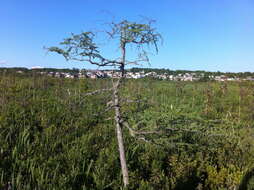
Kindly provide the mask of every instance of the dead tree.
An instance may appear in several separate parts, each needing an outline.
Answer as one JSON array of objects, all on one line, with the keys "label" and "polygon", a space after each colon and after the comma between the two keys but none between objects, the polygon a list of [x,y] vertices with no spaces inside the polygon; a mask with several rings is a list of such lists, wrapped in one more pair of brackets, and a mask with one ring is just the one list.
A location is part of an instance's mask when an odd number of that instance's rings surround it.
[{"label": "dead tree", "polygon": [[[102,67],[108,67],[119,68],[121,75],[115,80],[112,79],[112,88],[108,89],[99,89],[86,95],[93,95],[107,91],[112,91],[112,100],[108,103],[109,109],[114,109],[114,117],[116,129],[120,160],[124,186],[129,185],[129,177],[125,154],[123,135],[123,127],[127,127],[131,134],[135,135],[140,133],[133,130],[123,118],[121,110],[120,91],[122,85],[125,78],[125,70],[126,66],[132,64],[137,65],[143,62],[149,62],[148,55],[146,48],[150,46],[154,48],[156,52],[158,51],[157,44],[161,39],[161,35],[157,33],[155,28],[151,27],[154,21],[149,20],[145,22],[138,23],[125,20],[117,23],[113,22],[108,24],[109,29],[105,32],[111,40],[117,40],[118,44],[119,44],[120,58],[112,59],[108,59],[103,56],[95,42],[95,33],[91,32],[83,32],[77,35],[73,34],[68,38],[64,39],[65,40],[59,44],[64,48],[54,47],[47,48],[49,51],[58,53],[65,57],[66,60],[72,60],[85,62]],[[137,48],[137,56],[132,60],[128,60],[126,54],[130,45],[135,48]]]}]

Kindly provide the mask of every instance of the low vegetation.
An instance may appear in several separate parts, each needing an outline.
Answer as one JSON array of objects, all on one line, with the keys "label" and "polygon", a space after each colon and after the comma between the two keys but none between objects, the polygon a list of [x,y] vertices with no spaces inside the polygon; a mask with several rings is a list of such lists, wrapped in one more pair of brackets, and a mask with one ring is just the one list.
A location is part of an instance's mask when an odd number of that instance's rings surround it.
[{"label": "low vegetation", "polygon": [[[146,78],[137,80],[128,79],[120,93],[127,98],[131,97],[135,99],[135,103],[126,103],[122,108],[125,117],[135,130],[149,130],[162,129],[165,133],[148,135],[144,138],[134,138],[124,127],[126,155],[130,178],[128,189],[163,189],[176,190],[180,189],[233,190],[237,188],[246,172],[252,167],[254,150],[254,129],[254,83],[250,81],[236,82],[188,82],[162,81]],[[111,95],[106,93],[102,95],[86,96],[85,94],[94,90],[109,87],[111,83],[110,79],[64,79],[33,75],[27,76],[4,73],[0,77],[0,190],[9,184],[14,189],[53,189],[57,190],[72,189],[123,189],[123,185],[113,118],[114,112],[105,112],[105,107]]]}]

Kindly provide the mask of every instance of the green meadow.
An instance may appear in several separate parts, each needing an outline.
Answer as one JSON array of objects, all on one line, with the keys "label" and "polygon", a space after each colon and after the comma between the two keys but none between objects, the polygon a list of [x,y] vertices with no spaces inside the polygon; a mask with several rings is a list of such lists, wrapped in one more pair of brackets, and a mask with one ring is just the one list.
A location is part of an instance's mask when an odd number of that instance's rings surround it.
[{"label": "green meadow", "polygon": [[[121,90],[122,104],[121,109],[124,113],[124,117],[134,129],[145,131],[165,131],[161,133],[154,133],[133,137],[124,127],[124,140],[127,162],[130,178],[128,189],[148,190],[153,189],[179,190],[183,189],[234,190],[238,187],[245,174],[253,167],[254,141],[254,82],[181,82],[165,81],[145,78],[136,80],[132,79],[126,80]],[[13,189],[52,190],[99,190],[103,189],[108,190],[124,189],[121,174],[113,110],[105,108],[112,95],[108,92],[91,96],[85,94],[94,90],[111,87],[111,79],[63,79],[40,76],[2,75],[0,79],[0,189],[10,183]],[[126,99],[134,100],[129,103]]]}]

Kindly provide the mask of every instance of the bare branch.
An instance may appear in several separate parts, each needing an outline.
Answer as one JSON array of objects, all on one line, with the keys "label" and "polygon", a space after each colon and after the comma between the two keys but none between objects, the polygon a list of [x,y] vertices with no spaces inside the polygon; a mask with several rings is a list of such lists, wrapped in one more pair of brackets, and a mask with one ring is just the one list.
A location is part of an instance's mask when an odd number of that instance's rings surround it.
[{"label": "bare branch", "polygon": [[125,99],[127,100],[122,100],[122,102],[127,104],[128,103],[140,103],[145,101],[139,100],[135,100]]},{"label": "bare branch", "polygon": [[109,111],[114,108],[114,105],[112,105],[108,107],[104,110],[96,114],[93,115],[97,117]]},{"label": "bare branch", "polygon": [[84,96],[89,96],[97,94],[108,91],[112,91],[112,88],[106,88],[108,89],[103,89],[95,90],[95,91],[84,94]]},{"label": "bare branch", "polygon": [[110,117],[106,119],[105,120],[105,121],[112,120],[115,118]]},{"label": "bare branch", "polygon": [[128,122],[127,122],[122,119],[121,118],[121,123],[128,129],[131,135],[131,136],[135,137],[136,135],[140,135],[155,134],[160,134],[163,132],[161,131],[137,131],[130,127]]},{"label": "bare branch", "polygon": [[127,61],[125,62],[127,66],[128,65],[139,65],[140,62],[149,62],[149,58],[147,57],[142,57],[133,61]]},{"label": "bare branch", "polygon": [[148,140],[144,137],[137,137],[137,139],[143,141],[147,143],[151,143],[153,142]]}]

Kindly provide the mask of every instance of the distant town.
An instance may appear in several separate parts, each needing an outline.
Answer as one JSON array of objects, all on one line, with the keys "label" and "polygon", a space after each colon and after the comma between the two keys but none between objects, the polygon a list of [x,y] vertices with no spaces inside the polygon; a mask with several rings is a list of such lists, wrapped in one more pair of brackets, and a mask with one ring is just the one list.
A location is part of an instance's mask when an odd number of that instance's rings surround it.
[{"label": "distant town", "polygon": [[[125,77],[130,79],[151,78],[174,81],[244,81],[242,80],[254,81],[254,73],[250,72],[243,72],[235,73],[225,72],[227,73],[219,72],[196,71],[180,70],[175,71],[167,69],[140,68],[134,68],[126,70]],[[97,70],[75,69],[77,68],[69,69],[42,68],[33,68],[29,69],[25,68],[0,68],[0,73],[5,74],[11,74],[16,73],[14,74],[40,75],[44,75],[52,77],[61,78],[89,78],[93,79],[106,78],[119,78],[121,73],[117,70]]]}]

